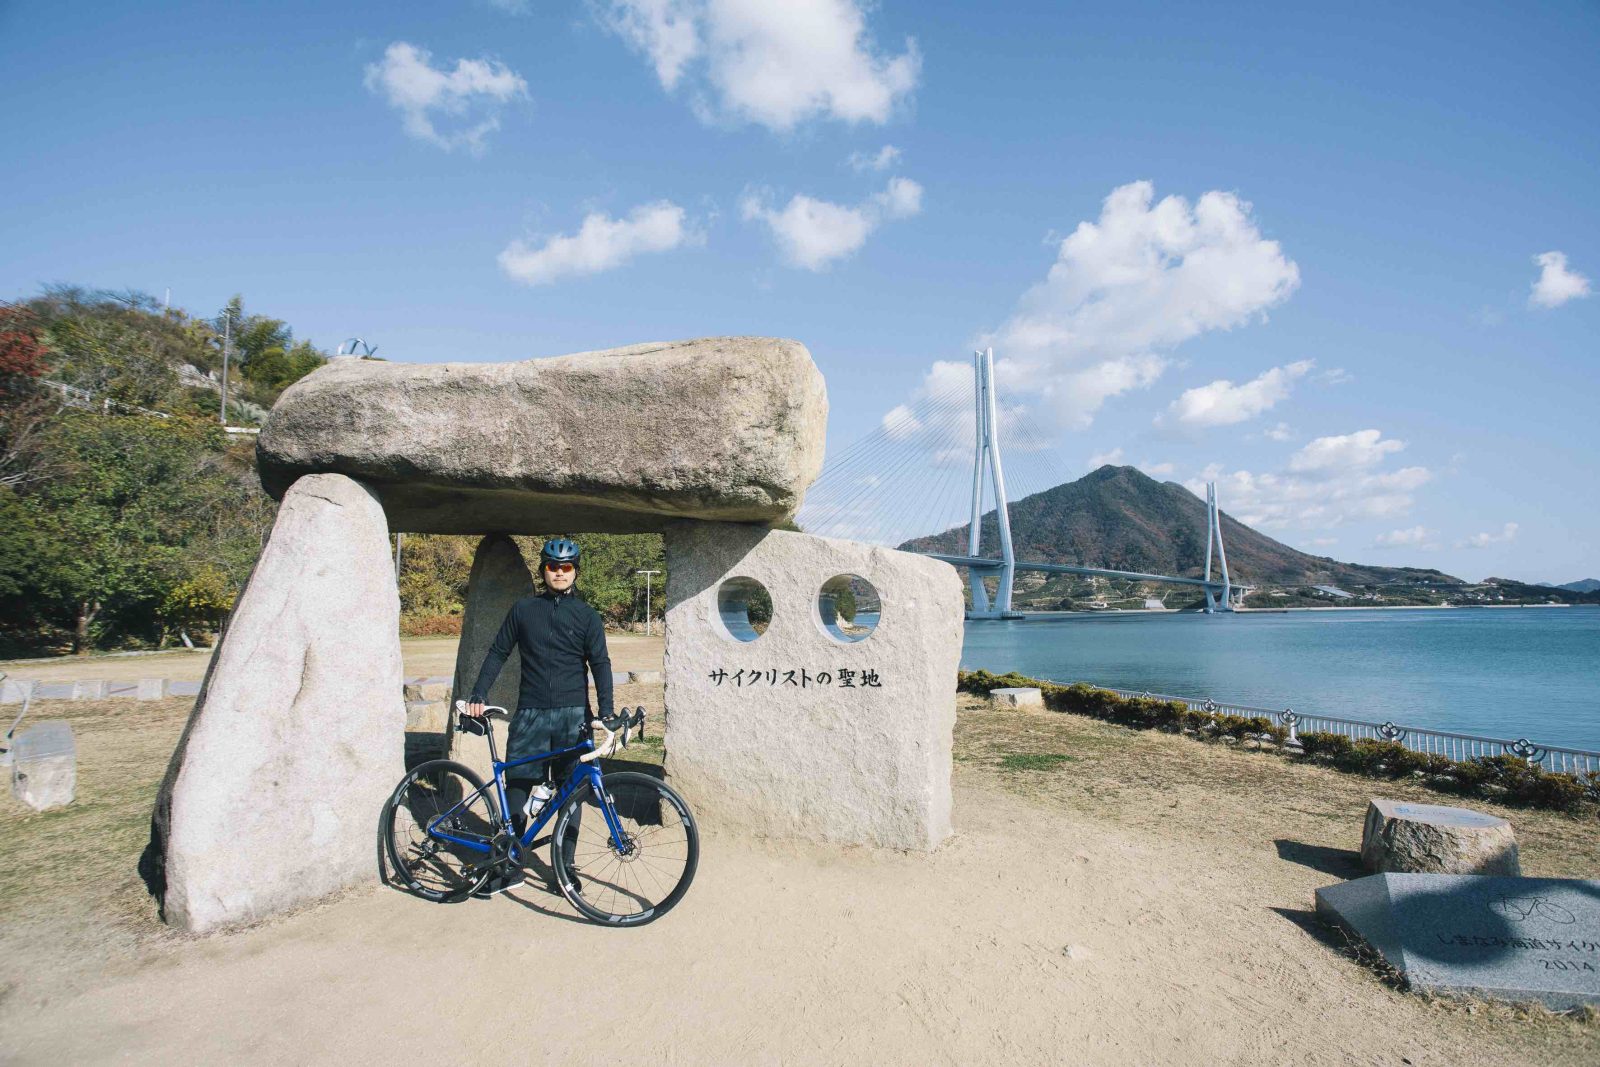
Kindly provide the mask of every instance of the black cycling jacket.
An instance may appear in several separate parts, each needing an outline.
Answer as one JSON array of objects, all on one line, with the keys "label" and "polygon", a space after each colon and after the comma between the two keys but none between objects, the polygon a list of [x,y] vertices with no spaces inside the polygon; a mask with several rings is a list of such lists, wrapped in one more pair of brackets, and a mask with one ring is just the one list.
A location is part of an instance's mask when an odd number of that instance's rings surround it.
[{"label": "black cycling jacket", "polygon": [[613,711],[613,679],[602,619],[589,604],[571,592],[558,594],[547,591],[519,599],[511,608],[484,660],[472,692],[472,701],[483,703],[514,644],[521,653],[521,671],[518,708],[588,706],[588,690],[585,667],[593,674],[601,717],[609,717]]}]

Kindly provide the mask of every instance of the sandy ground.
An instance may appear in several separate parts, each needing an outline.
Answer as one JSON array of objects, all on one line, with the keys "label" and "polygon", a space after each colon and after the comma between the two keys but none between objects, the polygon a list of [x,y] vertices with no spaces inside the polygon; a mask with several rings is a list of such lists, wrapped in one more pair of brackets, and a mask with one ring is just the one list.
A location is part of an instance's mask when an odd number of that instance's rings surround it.
[{"label": "sandy ground", "polygon": [[[132,681],[149,676],[185,681],[201,681],[211,658],[211,650],[189,651],[185,650],[132,656],[61,657],[50,660],[0,661],[0,670],[8,671],[10,679],[49,682],[107,679]],[[454,637],[402,639],[405,677],[453,677],[458,639]],[[650,637],[629,633],[612,633],[606,636],[615,671],[660,669],[663,653],[663,638],[658,634]]]},{"label": "sandy ground", "polygon": [[[119,839],[104,858],[77,847],[84,879],[52,883],[52,841],[69,836],[66,823],[0,806],[6,841],[28,847],[0,863],[0,1059],[8,1063],[308,1063],[394,1060],[684,1064],[1060,1064],[1593,1064],[1600,1061],[1600,1024],[1500,1006],[1427,1000],[1390,986],[1311,916],[1311,890],[1350,875],[1367,795],[1430,796],[1253,753],[1048,713],[996,712],[966,700],[957,728],[956,836],[932,855],[762,842],[707,825],[701,869],[684,903],[655,925],[617,932],[577,921],[561,899],[538,884],[490,901],[438,906],[374,886],[249,930],[196,940],[157,928],[127,864],[133,842]],[[1594,821],[1515,811],[1527,873],[1592,877],[1599,865]],[[131,742],[95,727],[82,708],[87,802]],[[183,716],[177,704],[143,730],[169,747]]]}]

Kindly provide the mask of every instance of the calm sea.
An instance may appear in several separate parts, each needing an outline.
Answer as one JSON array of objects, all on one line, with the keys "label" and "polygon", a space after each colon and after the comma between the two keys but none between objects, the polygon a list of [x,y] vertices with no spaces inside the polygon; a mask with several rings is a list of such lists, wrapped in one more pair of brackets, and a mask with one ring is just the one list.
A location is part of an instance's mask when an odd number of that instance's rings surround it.
[{"label": "calm sea", "polygon": [[1078,615],[999,622],[967,622],[962,668],[1009,672],[1066,682],[1081,680],[1110,686],[1382,722],[1510,738],[1524,736],[1541,743],[1600,750],[1600,607],[1569,608],[1333,611],[1218,615],[1180,614]]}]

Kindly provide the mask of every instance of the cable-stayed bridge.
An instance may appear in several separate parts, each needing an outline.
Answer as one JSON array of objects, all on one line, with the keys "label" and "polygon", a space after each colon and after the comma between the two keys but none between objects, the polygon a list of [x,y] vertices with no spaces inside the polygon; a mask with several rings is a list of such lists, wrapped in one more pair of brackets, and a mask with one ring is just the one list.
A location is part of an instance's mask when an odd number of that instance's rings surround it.
[{"label": "cable-stayed bridge", "polygon": [[[1229,612],[1247,588],[1232,583],[1223,546],[1215,483],[1207,483],[1207,544],[1204,577],[1189,577],[1019,559],[1012,537],[1006,465],[1000,452],[1003,428],[1012,460],[1012,483],[1027,497],[1072,479],[1055,456],[1050,434],[1041,431],[1026,404],[1003,404],[995,386],[992,348],[974,354],[970,384],[956,363],[937,364],[923,398],[892,410],[877,429],[827,464],[801,510],[799,522],[807,532],[894,545],[952,530],[966,520],[965,552],[930,551],[923,553],[967,570],[972,600],[968,618],[993,619],[1022,617],[1012,605],[1016,574],[1021,571],[1088,576],[1199,587],[1204,591],[1206,613]],[[984,533],[990,532],[997,555],[984,554]],[[986,489],[994,523],[984,522]],[[992,595],[985,578],[996,581]],[[970,470],[970,492],[963,491]]]}]

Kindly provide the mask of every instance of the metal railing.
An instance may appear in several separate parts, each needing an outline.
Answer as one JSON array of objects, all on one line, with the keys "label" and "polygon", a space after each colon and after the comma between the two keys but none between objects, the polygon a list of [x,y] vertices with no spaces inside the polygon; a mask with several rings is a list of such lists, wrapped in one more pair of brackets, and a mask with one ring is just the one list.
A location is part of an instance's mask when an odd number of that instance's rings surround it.
[{"label": "metal railing", "polygon": [[1208,713],[1266,717],[1290,730],[1290,741],[1296,741],[1301,732],[1328,732],[1352,738],[1397,742],[1418,753],[1441,755],[1456,761],[1504,755],[1518,756],[1545,770],[1578,775],[1600,772],[1600,751],[1537,744],[1526,738],[1508,739],[1400,726],[1390,721],[1379,723],[1329,716],[1297,713],[1291,708],[1276,710],[1216,701],[1103,686],[1094,687],[1126,697],[1141,697],[1180,702],[1191,709]]}]

